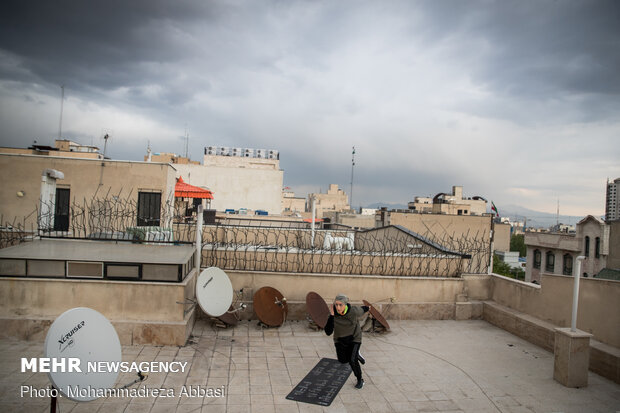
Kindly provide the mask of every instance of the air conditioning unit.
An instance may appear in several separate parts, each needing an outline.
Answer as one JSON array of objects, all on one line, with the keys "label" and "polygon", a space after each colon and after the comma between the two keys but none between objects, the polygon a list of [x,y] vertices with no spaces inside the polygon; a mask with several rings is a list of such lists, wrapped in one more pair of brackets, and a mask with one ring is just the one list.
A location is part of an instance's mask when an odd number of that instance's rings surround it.
[{"label": "air conditioning unit", "polygon": [[270,150],[267,157],[270,159],[278,159],[278,151],[276,150]]},{"label": "air conditioning unit", "polygon": [[254,155],[254,151],[253,149],[245,148],[243,150],[243,156],[246,157],[253,157]]},{"label": "air conditioning unit", "polygon": [[257,149],[256,152],[256,157],[259,158],[266,158],[266,156],[267,154],[265,149]]},{"label": "air conditioning unit", "polygon": [[232,156],[242,156],[242,148],[232,148]]},{"label": "air conditioning unit", "polygon": [[212,146],[205,148],[205,155],[217,155],[217,148]]}]

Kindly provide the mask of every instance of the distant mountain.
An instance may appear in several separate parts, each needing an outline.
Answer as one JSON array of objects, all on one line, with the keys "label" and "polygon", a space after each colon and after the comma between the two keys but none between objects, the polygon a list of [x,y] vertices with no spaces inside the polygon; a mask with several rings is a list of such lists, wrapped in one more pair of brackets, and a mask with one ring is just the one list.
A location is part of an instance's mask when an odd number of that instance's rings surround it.
[{"label": "distant mountain", "polygon": [[526,218],[528,227],[538,227],[547,228],[556,224],[557,220],[560,223],[570,225],[574,225],[585,217],[581,216],[560,215],[556,218],[556,214],[532,210],[527,208],[515,205],[506,205],[504,206],[497,206],[500,217],[509,217],[513,221],[524,221]]}]

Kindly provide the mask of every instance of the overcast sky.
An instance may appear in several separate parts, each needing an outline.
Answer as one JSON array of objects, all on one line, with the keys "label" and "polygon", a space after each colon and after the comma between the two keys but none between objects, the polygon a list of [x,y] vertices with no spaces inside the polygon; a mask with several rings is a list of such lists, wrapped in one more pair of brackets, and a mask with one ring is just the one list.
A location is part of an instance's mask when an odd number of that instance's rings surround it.
[{"label": "overcast sky", "polygon": [[605,180],[620,177],[620,1],[98,1],[4,1],[0,4],[0,145],[24,147],[33,143],[52,144],[59,131],[61,84],[65,87],[62,137],[103,147],[102,135],[110,133],[107,155],[115,159],[143,160],[149,140],[154,152],[186,153],[183,137],[188,128],[190,158],[201,161],[205,145],[278,149],[285,183],[300,196],[323,190],[332,182],[350,192],[352,145],[356,150],[353,202],[355,206],[379,202],[404,204],[417,196],[432,196],[462,184],[466,196],[481,195],[499,205],[516,205],[554,213],[559,198],[561,215],[604,214]]}]

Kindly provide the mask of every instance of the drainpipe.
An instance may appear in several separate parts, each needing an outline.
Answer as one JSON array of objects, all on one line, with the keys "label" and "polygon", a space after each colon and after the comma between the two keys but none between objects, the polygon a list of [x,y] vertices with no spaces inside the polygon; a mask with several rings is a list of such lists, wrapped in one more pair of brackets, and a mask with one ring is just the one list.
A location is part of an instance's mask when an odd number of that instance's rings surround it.
[{"label": "drainpipe", "polygon": [[576,326],[578,305],[579,287],[579,283],[582,265],[582,262],[585,258],[585,256],[578,256],[576,259],[577,263],[576,267],[576,271],[574,275],[573,300],[572,307],[571,332],[576,332]]}]

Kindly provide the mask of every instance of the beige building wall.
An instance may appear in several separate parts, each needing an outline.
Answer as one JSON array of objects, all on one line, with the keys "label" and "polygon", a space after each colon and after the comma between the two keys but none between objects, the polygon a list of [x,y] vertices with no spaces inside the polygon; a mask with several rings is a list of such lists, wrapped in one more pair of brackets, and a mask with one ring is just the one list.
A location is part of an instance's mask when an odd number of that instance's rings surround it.
[{"label": "beige building wall", "polygon": [[394,212],[390,212],[388,224],[395,225],[401,225],[421,235],[431,238],[434,236],[436,239],[472,237],[480,238],[490,243],[491,216],[468,216],[425,214]]},{"label": "beige building wall", "polygon": [[[164,163],[181,164],[191,164],[198,165],[201,163],[197,161],[192,161],[188,158],[180,156],[174,153],[156,153],[150,155],[151,159],[150,162]],[[149,155],[144,155],[144,161],[149,161]]]},{"label": "beige building wall", "polygon": [[[572,310],[572,299],[574,279],[568,276],[544,274],[541,278],[540,286],[495,275],[491,278],[493,285],[491,299],[498,303],[561,327],[570,327]],[[585,278],[580,281],[580,288],[577,321],[577,328],[593,334],[595,339],[616,347],[620,347],[620,302],[620,282],[600,279]]]},{"label": "beige building wall", "polygon": [[174,198],[175,172],[173,167],[168,164],[122,161],[78,159],[30,155],[0,154],[0,170],[5,171],[7,178],[0,187],[0,214],[3,224],[12,222],[25,224],[27,230],[36,229],[37,221],[36,211],[38,207],[41,188],[41,179],[44,169],[54,169],[64,173],[64,179],[57,180],[57,188],[69,188],[71,200],[79,203],[90,202],[96,197],[101,199],[114,196],[124,199],[128,197],[137,203],[139,191],[162,193],[162,204],[173,205]]},{"label": "beige building wall", "polygon": [[470,267],[466,272],[479,273],[487,271],[490,264],[490,238],[492,219],[491,215],[483,216],[426,214],[379,211],[377,215],[377,226],[394,225],[400,225],[422,236],[440,244],[452,250],[471,254]]},{"label": "beige building wall", "polygon": [[607,258],[607,267],[613,269],[620,269],[620,220],[612,222],[609,223],[609,254]]},{"label": "beige building wall", "polygon": [[[97,152],[84,152],[78,151],[74,152],[69,150],[69,144],[64,145],[64,141],[57,141],[57,147],[67,148],[67,150],[61,149],[57,151],[53,150],[42,150],[22,148],[18,148],[0,147],[0,154],[12,154],[33,155],[55,157],[57,157],[87,159],[103,159],[103,155]],[[97,149],[95,146],[91,148]]]},{"label": "beige building wall", "polygon": [[486,213],[487,201],[481,199],[463,198],[463,186],[452,186],[452,194],[444,194],[438,198],[438,202],[434,202],[434,198],[422,197],[415,197],[413,202],[408,202],[408,208],[421,213],[426,213],[431,212],[435,214],[466,215],[482,215]]},{"label": "beige building wall", "polygon": [[508,224],[504,224],[494,223],[494,251],[510,251],[510,240],[511,226]]},{"label": "beige building wall", "polygon": [[295,197],[295,194],[292,192],[282,192],[282,214],[293,213],[297,212],[301,213],[306,211],[306,199],[301,197]]},{"label": "beige building wall", "polygon": [[268,159],[233,157],[204,155],[204,165],[189,165],[175,164],[177,178],[182,175],[184,182],[201,187],[205,187],[212,191],[214,198],[211,202],[211,208],[221,211],[228,209],[236,209],[245,208],[249,210],[265,210],[271,215],[280,215],[282,211],[282,197],[283,171],[279,169],[279,160]]},{"label": "beige building wall", "polygon": [[415,197],[413,202],[408,202],[408,208],[417,211],[421,213],[428,213],[432,212],[433,208],[433,202],[432,198],[426,197]]},{"label": "beige building wall", "polygon": [[331,219],[331,223],[334,223],[349,226],[349,227],[366,229],[375,228],[375,215],[361,214],[354,214],[345,212],[325,211],[322,217]]},{"label": "beige building wall", "polygon": [[308,195],[308,209],[311,210],[313,198],[316,211],[316,215],[318,218],[322,218],[325,212],[330,211],[337,212],[348,211],[351,209],[349,203],[348,197],[344,191],[339,188],[337,184],[330,184],[327,193],[324,194],[320,193],[312,193]]},{"label": "beige building wall", "polygon": [[195,299],[195,284],[198,273],[194,270],[180,283],[53,279],[35,278],[30,279],[7,277],[0,277],[0,337],[13,337],[29,340],[44,340],[47,330],[56,317],[69,309],[77,307],[88,307],[100,312],[112,322],[123,345],[149,344],[154,345],[184,345],[191,332],[195,316],[194,309],[185,307],[183,303],[190,299]]}]

